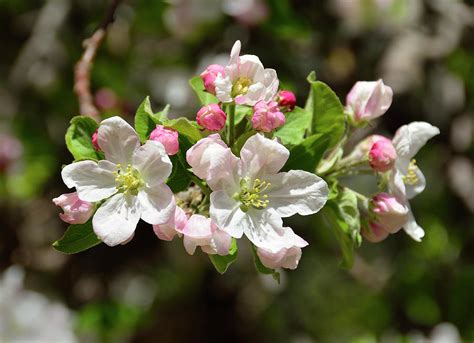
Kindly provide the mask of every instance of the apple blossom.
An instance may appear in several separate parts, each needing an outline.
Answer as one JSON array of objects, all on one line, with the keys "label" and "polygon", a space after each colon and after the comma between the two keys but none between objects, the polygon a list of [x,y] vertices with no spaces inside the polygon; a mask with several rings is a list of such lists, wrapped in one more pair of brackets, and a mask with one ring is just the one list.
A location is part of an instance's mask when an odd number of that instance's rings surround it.
[{"label": "apple blossom", "polygon": [[187,216],[182,207],[176,206],[175,212],[166,223],[162,224],[153,225],[153,229],[156,235],[159,239],[167,241],[171,241],[178,232],[184,228],[188,220]]},{"label": "apple blossom", "polygon": [[219,131],[223,129],[225,125],[226,121],[226,113],[222,110],[218,104],[210,104],[202,107],[197,113],[196,120],[199,125],[204,128],[211,131]]},{"label": "apple blossom", "polygon": [[389,233],[397,233],[407,221],[408,217],[408,208],[398,200],[395,196],[385,193],[379,193],[371,199],[370,209],[373,216],[373,220],[385,231]]},{"label": "apple blossom", "polygon": [[286,234],[292,236],[296,236],[294,240],[294,246],[287,248],[283,248],[276,252],[269,251],[263,248],[257,248],[257,254],[262,264],[268,268],[276,269],[277,268],[281,268],[296,269],[301,258],[302,254],[301,248],[307,246],[308,244],[305,240],[298,236],[294,234],[291,228],[286,227],[281,230],[283,236],[286,232]]},{"label": "apple blossom", "polygon": [[286,112],[292,111],[296,105],[296,98],[294,93],[288,90],[281,90],[278,94],[277,98],[278,100],[278,104],[280,108],[284,108]]},{"label": "apple blossom", "polygon": [[257,56],[253,55],[246,55],[240,56],[241,45],[240,41],[236,41],[231,52],[229,61],[225,69],[225,75],[219,72],[215,80],[215,89],[217,98],[222,102],[226,103],[235,102],[236,104],[254,106],[259,100],[269,101],[273,99],[277,93],[279,82],[275,69],[265,69]]},{"label": "apple blossom", "polygon": [[408,201],[424,190],[426,183],[425,177],[417,165],[413,158],[416,154],[426,143],[432,137],[440,133],[439,129],[426,122],[413,122],[399,128],[395,134],[392,142],[397,153],[397,157],[395,165],[391,172],[389,184],[389,190],[409,208],[407,222],[404,226],[404,230],[415,240],[420,241],[424,235],[424,231],[416,222],[411,211]]},{"label": "apple blossom", "polygon": [[252,125],[255,130],[260,131],[266,132],[270,132],[284,125],[286,119],[284,114],[280,110],[277,102],[273,101],[267,102],[263,101],[259,101],[254,107],[254,112],[252,118]]},{"label": "apple blossom", "polygon": [[362,234],[366,240],[372,243],[377,243],[382,241],[388,237],[389,233],[388,231],[384,230],[382,226],[374,222],[370,221],[369,221],[367,225],[363,225],[361,231]]},{"label": "apple blossom", "polygon": [[385,137],[381,137],[381,138],[374,142],[368,154],[368,158],[370,166],[376,171],[381,172],[385,172],[393,168],[397,156],[396,151],[391,141]]},{"label": "apple blossom", "polygon": [[92,202],[105,201],[97,210],[92,221],[94,232],[106,244],[112,246],[123,243],[133,236],[136,226],[140,218],[151,224],[161,224],[167,222],[174,212],[175,204],[173,194],[165,182],[172,170],[172,164],[161,143],[151,140],[142,146],[136,132],[129,124],[119,117],[112,117],[101,122],[98,132],[98,142],[105,154],[106,159],[98,162],[88,160],[76,162],[68,165],[62,170],[62,179],[69,188],[76,187],[78,198],[84,201]]},{"label": "apple blossom", "polygon": [[225,77],[225,70],[224,66],[217,64],[212,64],[207,67],[205,71],[200,74],[200,76],[203,81],[205,89],[210,93],[214,95],[216,94],[215,87],[215,81],[218,75],[220,74]]},{"label": "apple blossom", "polygon": [[188,220],[182,229],[178,229],[178,232],[183,235],[183,243],[186,251],[191,255],[193,255],[197,246],[201,247],[202,251],[208,254],[228,255],[232,239],[228,233],[218,228],[216,224],[209,218],[202,215],[194,214]]},{"label": "apple blossom", "polygon": [[383,115],[388,109],[392,103],[393,91],[389,86],[384,85],[383,81],[380,79],[377,81],[373,81],[369,82],[365,81],[360,81],[356,83],[348,94],[346,100],[346,108],[356,123],[372,120]]},{"label": "apple blossom", "polygon": [[239,158],[233,155],[230,149],[215,135],[202,139],[187,151],[187,160],[195,174],[206,181],[213,191],[210,197],[210,216],[217,226],[237,239],[244,234],[256,246],[272,253],[293,247],[300,238],[295,234],[284,229],[281,217],[288,217],[295,214],[308,215],[318,212],[327,201],[328,189],[326,182],[314,174],[300,170],[291,170],[287,172],[279,172],[289,158],[289,150],[276,141],[268,139],[259,133],[248,139],[242,147]]},{"label": "apple blossom", "polygon": [[179,151],[179,147],[178,132],[170,128],[167,128],[161,125],[157,125],[155,129],[151,132],[150,136],[150,140],[160,142],[164,147],[168,155],[175,155]]},{"label": "apple blossom", "polygon": [[71,224],[83,224],[87,222],[92,215],[95,209],[95,207],[92,203],[85,201],[80,200],[76,192],[71,193],[63,194],[62,195],[52,200],[55,205],[61,207],[65,213],[60,213],[59,216],[64,222]]}]

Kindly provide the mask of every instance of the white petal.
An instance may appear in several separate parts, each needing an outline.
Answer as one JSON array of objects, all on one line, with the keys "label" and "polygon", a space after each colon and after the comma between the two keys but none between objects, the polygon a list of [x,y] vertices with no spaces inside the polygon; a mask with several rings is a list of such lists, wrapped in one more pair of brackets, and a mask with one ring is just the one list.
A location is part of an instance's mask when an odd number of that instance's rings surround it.
[{"label": "white petal", "polygon": [[132,157],[134,152],[140,145],[140,141],[138,136],[135,131],[126,121],[119,117],[115,116],[102,121],[98,130],[98,143],[100,147],[105,153],[106,159],[116,164],[121,164],[125,167],[132,162]]},{"label": "white petal", "polygon": [[405,184],[406,191],[406,195],[407,199],[411,199],[420,193],[425,189],[426,184],[426,180],[423,174],[419,168],[417,168],[415,172],[416,174],[417,180],[416,184],[412,185],[408,184]]},{"label": "white petal", "polygon": [[221,190],[222,191],[214,191],[210,197],[210,216],[217,226],[233,237],[237,238],[241,238],[243,234],[245,226],[247,225],[246,219],[246,215],[240,208],[240,203],[231,198],[225,191]]},{"label": "white petal", "polygon": [[237,40],[234,44],[231,50],[231,52],[229,61],[229,65],[233,64],[237,64],[239,61],[239,57],[241,49],[241,44],[240,40]]},{"label": "white petal", "polygon": [[275,174],[282,168],[288,159],[289,155],[289,151],[281,144],[274,140],[267,139],[262,134],[255,134],[246,141],[240,153],[242,164],[242,175],[248,176],[253,179],[266,174]]},{"label": "white petal", "polygon": [[79,198],[84,201],[95,202],[107,198],[116,193],[115,176],[113,172],[116,168],[114,164],[108,161],[104,160],[97,162],[87,160],[70,164],[63,168],[61,173],[63,181],[69,188],[76,187]]},{"label": "white petal", "polygon": [[404,164],[402,168],[406,170],[409,162],[426,143],[432,137],[440,133],[439,129],[426,122],[413,122],[398,129],[392,141],[397,151],[397,166],[399,161]]},{"label": "white petal", "polygon": [[212,252],[206,251],[206,247],[202,247],[203,251],[207,253],[217,254],[221,256],[228,255],[232,240],[232,237],[226,232],[218,228],[213,232],[213,233],[209,247],[210,247]]},{"label": "white petal", "polygon": [[150,188],[146,187],[138,193],[138,197],[141,210],[141,218],[146,222],[152,224],[162,224],[168,222],[173,215],[174,217],[175,207],[175,200],[173,194],[168,186],[164,184],[160,184]]},{"label": "white petal", "polygon": [[126,242],[133,235],[140,217],[140,210],[137,197],[130,196],[126,197],[121,193],[119,193],[109,199],[98,209],[93,218],[93,229],[97,236],[106,244],[110,246],[114,246]]},{"label": "white petal", "polygon": [[212,234],[211,225],[211,220],[202,215],[194,214],[188,220],[184,228],[181,232],[184,235],[196,240],[209,240]]},{"label": "white petal", "polygon": [[[421,242],[421,241],[425,234],[424,230],[417,224],[412,212],[410,208],[409,210],[407,223],[403,227],[405,232],[412,238],[416,241]],[[407,206],[409,207],[409,205],[407,202]]]},{"label": "white petal", "polygon": [[240,95],[235,98],[235,102],[240,105],[244,105],[253,106],[259,101],[263,99],[265,95],[265,88],[263,84],[259,82],[250,86],[248,92],[244,95]]},{"label": "white petal", "polygon": [[186,236],[184,236],[183,239],[183,244],[187,253],[191,255],[193,255],[197,246],[193,239]]},{"label": "white petal", "polygon": [[300,247],[294,247],[287,249],[285,248],[275,253],[273,253],[264,249],[260,248],[257,249],[257,253],[263,265],[267,267],[272,269],[281,268],[296,269],[298,265],[302,255],[302,251]]},{"label": "white petal", "polygon": [[230,68],[226,68],[226,74],[225,78],[222,74],[219,73],[214,82],[215,86],[216,96],[221,102],[225,103],[232,102],[232,98],[231,94],[232,90],[232,85],[231,76],[227,73],[231,72]]},{"label": "white petal", "polygon": [[395,169],[394,168],[391,172],[389,181],[388,185],[390,192],[394,195],[399,198],[404,199],[406,198],[406,189],[405,184],[403,180],[403,174],[399,171]]},{"label": "white petal", "polygon": [[240,57],[239,61],[238,74],[241,77],[246,77],[252,80],[257,81],[264,80],[264,69],[263,65],[258,57],[254,55],[244,55]]},{"label": "white petal", "polygon": [[265,93],[264,100],[268,102],[274,99],[277,92],[278,92],[279,82],[276,71],[273,69],[268,68],[264,70],[264,77]]},{"label": "white petal", "polygon": [[158,142],[150,140],[136,150],[133,156],[133,165],[140,173],[140,175],[148,187],[152,187],[159,184],[164,183],[171,173],[172,169],[172,164],[162,144]]},{"label": "white petal", "polygon": [[301,238],[295,234],[290,228],[283,228],[283,223],[279,215],[272,209],[259,210],[251,208],[247,213],[247,217],[245,229],[245,234],[250,241],[258,248],[263,248],[273,253],[275,253],[284,248],[288,248],[301,243]]},{"label": "white petal", "polygon": [[271,183],[271,185],[266,193],[269,201],[268,207],[274,209],[282,217],[288,217],[295,214],[308,215],[316,213],[323,207],[327,200],[329,190],[326,182],[315,174],[300,170],[291,170],[291,171],[263,177],[264,180]]}]

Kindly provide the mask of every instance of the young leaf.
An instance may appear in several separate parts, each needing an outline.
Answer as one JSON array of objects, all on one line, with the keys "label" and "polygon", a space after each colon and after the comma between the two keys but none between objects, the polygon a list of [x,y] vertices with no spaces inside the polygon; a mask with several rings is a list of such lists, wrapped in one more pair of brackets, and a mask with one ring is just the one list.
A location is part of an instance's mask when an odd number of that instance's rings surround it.
[{"label": "young leaf", "polygon": [[293,169],[295,170],[298,169],[308,171],[314,173],[318,164],[328,147],[329,138],[320,134],[316,134],[306,138],[300,144],[295,146],[290,149],[290,156],[283,169],[286,171]]},{"label": "young leaf", "polygon": [[312,113],[312,126],[311,124],[312,133],[319,134],[329,135],[330,139],[328,148],[331,148],[337,144],[344,135],[346,123],[346,119],[343,106],[337,96],[328,85],[320,81],[315,81],[315,75],[311,74],[308,77],[311,87],[307,102],[305,108],[308,112]]},{"label": "young leaf", "polygon": [[246,116],[251,114],[253,110],[251,107],[245,106],[237,105],[235,111],[235,121],[234,119],[235,125],[238,125]]},{"label": "young leaf", "polygon": [[166,122],[166,126],[170,127],[177,131],[181,135],[185,135],[193,144],[199,140],[204,137],[198,126],[195,122],[188,120],[187,118],[181,117],[181,118],[170,120]]},{"label": "young leaf", "polygon": [[75,160],[91,159],[96,160],[100,159],[101,155],[94,148],[92,141],[92,135],[98,127],[98,123],[89,117],[85,116],[75,116],[71,121],[65,137],[67,147],[73,156]]},{"label": "young leaf", "polygon": [[135,127],[136,131],[142,142],[144,142],[148,139],[151,132],[156,128],[156,124],[160,123],[161,112],[155,115],[152,110],[150,101],[148,95],[142,103],[141,103],[136,112],[135,119]]},{"label": "young leaf", "polygon": [[352,267],[354,260],[354,248],[360,246],[361,242],[360,227],[360,216],[357,204],[357,198],[354,192],[347,188],[342,188],[335,198],[328,200],[323,212],[330,223],[334,228],[335,233],[341,249],[343,260],[342,258],[341,267],[349,269]]},{"label": "young leaf", "polygon": [[232,241],[228,255],[222,256],[216,254],[214,255],[209,255],[209,257],[215,268],[220,274],[224,274],[227,270],[230,265],[237,259],[238,251],[236,240],[237,239],[233,238]]},{"label": "young leaf", "polygon": [[252,130],[250,131],[248,131],[239,136],[239,137],[236,141],[233,147],[232,146],[232,151],[238,156],[240,153],[240,151],[245,143],[249,138],[257,133],[256,131]]},{"label": "young leaf", "polygon": [[260,260],[257,253],[257,249],[252,243],[252,251],[254,259],[254,263],[257,271],[261,273],[262,274],[268,275],[272,275],[273,279],[280,283],[280,273],[274,269],[269,268],[264,266]]},{"label": "young leaf", "polygon": [[[175,156],[171,156],[171,160],[173,167],[172,173],[167,181],[167,185],[169,186],[173,193],[178,193],[178,192],[186,190],[190,183],[191,179],[189,173],[180,161],[178,156],[176,154]],[[182,152],[178,152],[179,155]]]},{"label": "young leaf", "polygon": [[218,103],[219,101],[215,96],[211,94],[206,91],[205,90],[204,84],[200,76],[196,76],[189,80],[189,84],[194,91],[201,105],[207,105],[211,103]]},{"label": "young leaf", "polygon": [[65,233],[62,238],[54,242],[53,245],[54,249],[67,254],[72,254],[84,251],[101,243],[101,241],[96,235],[93,230],[92,225],[92,220],[90,220],[84,224],[70,225]]},{"label": "young leaf", "polygon": [[305,134],[311,125],[311,120],[312,114],[308,111],[299,107],[295,107],[293,111],[287,114],[286,118],[286,122],[279,130],[275,132],[274,136],[279,137],[282,143],[286,145],[298,145],[304,140]]}]

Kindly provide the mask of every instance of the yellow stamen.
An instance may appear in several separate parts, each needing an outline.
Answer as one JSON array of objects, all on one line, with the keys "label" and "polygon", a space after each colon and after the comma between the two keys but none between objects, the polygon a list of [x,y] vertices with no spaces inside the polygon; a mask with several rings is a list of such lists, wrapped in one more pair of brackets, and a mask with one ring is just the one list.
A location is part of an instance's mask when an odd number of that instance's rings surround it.
[{"label": "yellow stamen", "polygon": [[240,77],[234,82],[231,93],[232,97],[236,97],[240,95],[244,95],[248,92],[249,88],[252,83],[252,81],[250,78],[241,76],[243,77]]},{"label": "yellow stamen", "polygon": [[144,184],[143,180],[142,180],[138,171],[129,164],[126,169],[122,169],[121,165],[117,163],[117,170],[114,172],[116,185],[117,190],[126,194],[137,195],[139,190]]},{"label": "yellow stamen", "polygon": [[416,164],[416,160],[414,159],[413,158],[410,162],[407,173],[403,178],[404,183],[411,186],[416,185],[419,181],[419,179],[416,173],[418,170],[418,168]]},{"label": "yellow stamen", "polygon": [[268,195],[262,193],[266,191],[270,186],[271,188],[271,183],[259,179],[255,179],[250,188],[250,178],[247,177],[241,180],[241,191],[233,197],[242,203],[241,208],[245,213],[251,207],[257,209],[263,209],[267,207],[269,202]]}]

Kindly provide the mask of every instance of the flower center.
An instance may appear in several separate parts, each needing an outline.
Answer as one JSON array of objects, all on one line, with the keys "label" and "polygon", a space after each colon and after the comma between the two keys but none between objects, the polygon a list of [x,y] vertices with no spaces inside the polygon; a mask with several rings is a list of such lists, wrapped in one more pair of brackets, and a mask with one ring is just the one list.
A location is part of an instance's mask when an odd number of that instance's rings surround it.
[{"label": "flower center", "polygon": [[240,95],[244,95],[248,92],[249,88],[249,87],[252,83],[252,81],[250,78],[241,76],[243,77],[240,77],[234,82],[231,93],[232,97],[236,97]]},{"label": "flower center", "polygon": [[403,178],[404,183],[410,185],[416,185],[419,181],[419,179],[416,173],[418,170],[418,168],[416,164],[416,160],[414,159],[413,158],[410,162],[407,173]]},{"label": "flower center", "polygon": [[117,190],[126,194],[137,195],[139,190],[144,184],[138,171],[129,164],[126,169],[123,169],[120,164],[117,164],[117,170],[114,172],[116,185]]},{"label": "flower center", "polygon": [[262,193],[266,191],[271,185],[271,183],[261,180],[257,178],[251,184],[250,178],[246,177],[241,180],[241,188],[240,193],[236,193],[234,196],[234,199],[241,202],[241,211],[247,212],[251,207],[257,209],[262,209],[266,208],[269,202],[268,195]]}]

